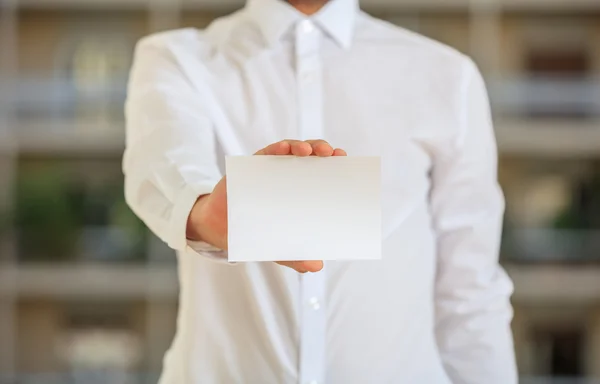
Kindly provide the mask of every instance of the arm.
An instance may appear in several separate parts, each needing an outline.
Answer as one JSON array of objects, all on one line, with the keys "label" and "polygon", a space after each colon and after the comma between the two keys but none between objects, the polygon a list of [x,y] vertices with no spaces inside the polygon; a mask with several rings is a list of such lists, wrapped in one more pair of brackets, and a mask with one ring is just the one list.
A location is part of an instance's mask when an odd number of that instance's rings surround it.
[{"label": "arm", "polygon": [[154,233],[172,248],[179,251],[186,250],[191,244],[200,253],[213,258],[226,259],[225,253],[204,243],[191,243],[186,240],[186,229],[188,216],[198,197],[210,193],[221,178],[217,164],[213,127],[206,113],[208,101],[204,100],[189,81],[175,57],[157,36],[141,40],[136,49],[128,90],[128,97],[126,105],[127,136],[123,167],[125,178],[125,196],[130,207]]},{"label": "arm", "polygon": [[[160,36],[143,39],[137,46],[132,70],[126,107],[127,132],[126,149],[123,162],[126,200],[131,208],[155,234],[175,250],[182,251],[192,249],[204,256],[227,263],[227,205],[226,178],[219,172],[215,145],[216,140],[209,114],[212,98],[202,96],[207,90],[194,88],[194,84],[203,84],[198,77],[193,85],[189,77],[175,57],[161,42]],[[342,149],[334,149],[327,143],[321,140],[311,140],[304,142],[293,140],[284,140],[259,150],[255,155],[336,156],[346,156]],[[299,272],[316,272],[323,268],[322,261],[279,262]],[[201,76],[204,68],[194,68],[193,76]]]},{"label": "arm", "polygon": [[516,383],[517,379],[510,322],[512,317],[512,310],[509,299],[512,292],[512,283],[498,263],[498,255],[504,207],[503,195],[497,182],[497,153],[486,90],[482,79],[474,64],[469,59],[465,72],[461,108],[461,132],[452,149],[441,158],[436,159],[432,175],[433,183],[431,205],[438,242],[438,264],[435,290],[436,316],[436,337],[446,371],[454,383],[491,383],[505,384]]}]

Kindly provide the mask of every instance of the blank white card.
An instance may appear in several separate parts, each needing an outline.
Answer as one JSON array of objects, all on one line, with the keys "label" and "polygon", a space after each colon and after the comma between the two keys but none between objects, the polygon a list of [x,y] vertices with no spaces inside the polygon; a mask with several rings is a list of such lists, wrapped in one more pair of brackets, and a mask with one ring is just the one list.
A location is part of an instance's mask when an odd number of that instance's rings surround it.
[{"label": "blank white card", "polygon": [[350,260],[380,259],[382,238],[381,225],[381,166],[379,157],[330,157],[326,158],[283,156],[238,156],[226,158],[228,205],[228,245],[229,261]]}]

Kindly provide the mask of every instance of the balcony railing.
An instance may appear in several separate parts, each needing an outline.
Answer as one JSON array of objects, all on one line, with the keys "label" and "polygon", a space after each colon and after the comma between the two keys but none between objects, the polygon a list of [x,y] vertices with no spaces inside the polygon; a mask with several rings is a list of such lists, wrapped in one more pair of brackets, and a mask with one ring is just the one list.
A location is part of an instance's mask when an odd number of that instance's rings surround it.
[{"label": "balcony railing", "polygon": [[[522,77],[520,78],[511,78],[489,79],[488,84],[494,111],[500,117],[506,116],[525,117],[600,117],[600,78],[564,77]],[[99,114],[111,115],[117,119],[122,119],[122,110],[126,95],[126,77],[115,78],[106,83],[88,86],[84,88],[78,86],[70,79],[55,79],[26,77],[18,81],[15,87],[14,102],[17,117],[21,120],[26,120],[39,118],[59,120],[67,120],[81,116]]]},{"label": "balcony railing", "polygon": [[582,117],[600,117],[600,79],[576,77],[529,77],[521,78],[490,79],[489,84],[490,95],[495,112],[499,116],[553,117],[577,118]]},{"label": "balcony railing", "polygon": [[571,230],[539,229],[518,229],[505,232],[502,253],[506,260],[520,262],[600,262],[600,230]]},{"label": "balcony railing", "polygon": [[159,373],[127,373],[104,371],[96,372],[51,373],[26,374],[10,375],[2,375],[0,372],[0,383],[5,384],[84,384],[103,384],[107,383],[122,384],[137,384],[156,383],[159,379]]},{"label": "balcony railing", "polygon": [[[62,373],[52,374],[21,374],[17,376],[9,376],[0,374],[0,382],[4,383],[35,384],[96,384],[94,383],[136,384],[157,383],[160,374],[156,373],[123,374],[107,372],[109,373],[69,374]],[[600,384],[599,379],[546,377],[540,376],[538,377],[521,377],[520,382],[524,384]]]},{"label": "balcony railing", "polygon": [[537,377],[521,377],[519,381],[522,384],[600,384],[600,379],[588,378],[559,377],[547,377],[539,376]]},{"label": "balcony railing", "polygon": [[47,122],[49,120],[55,123],[50,125],[57,127],[56,122],[63,122],[67,123],[79,120],[99,120],[114,121],[118,122],[123,120],[123,107],[126,96],[126,77],[115,78],[108,82],[82,86],[67,78],[56,79],[27,77],[19,80],[13,87],[14,91],[13,99],[9,102],[13,103],[15,116],[19,122],[30,122],[42,119]]},{"label": "balcony railing", "polygon": [[[361,5],[368,11],[381,9],[389,11],[391,10],[438,9],[467,9],[471,6],[481,3],[488,4],[483,0],[477,1],[459,0],[362,0]],[[598,6],[596,0],[498,0],[491,4],[502,9],[533,10],[546,10],[550,9],[567,10],[597,10]],[[90,7],[94,9],[100,7],[112,9],[139,7],[148,7],[148,2],[144,0],[20,0],[19,5],[30,6],[70,6],[78,9]],[[184,0],[181,5],[185,9],[198,9],[220,11],[239,8],[244,4],[244,0]]]},{"label": "balcony railing", "polygon": [[[61,264],[68,263],[125,263],[134,264],[146,262],[151,254],[160,255],[160,259],[169,259],[162,254],[169,253],[169,249],[153,239],[146,230],[137,227],[99,226],[91,226],[87,225],[69,230],[60,234],[61,240],[57,242],[45,236],[33,231],[19,231],[17,227],[16,233],[20,234],[17,249],[17,260],[22,263],[48,262]],[[159,256],[154,256],[155,260]]]}]

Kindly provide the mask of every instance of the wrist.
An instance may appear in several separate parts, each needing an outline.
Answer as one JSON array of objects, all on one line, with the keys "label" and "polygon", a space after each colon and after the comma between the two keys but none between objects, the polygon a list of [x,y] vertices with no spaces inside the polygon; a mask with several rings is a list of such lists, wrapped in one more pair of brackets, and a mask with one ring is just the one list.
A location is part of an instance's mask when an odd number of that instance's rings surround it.
[{"label": "wrist", "polygon": [[202,232],[204,232],[202,228],[206,228],[206,218],[209,216],[205,214],[206,208],[209,196],[211,196],[208,194],[199,197],[194,204],[190,213],[188,217],[186,229],[186,239],[194,241],[203,241],[205,237]]}]

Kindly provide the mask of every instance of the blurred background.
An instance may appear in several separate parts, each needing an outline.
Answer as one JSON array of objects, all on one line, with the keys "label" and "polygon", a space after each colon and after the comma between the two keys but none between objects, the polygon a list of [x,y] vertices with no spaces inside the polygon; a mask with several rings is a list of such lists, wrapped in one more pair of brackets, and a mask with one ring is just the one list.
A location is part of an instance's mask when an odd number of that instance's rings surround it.
[{"label": "blurred background", "polygon": [[[120,164],[124,143],[123,101],[134,44],[141,36],[161,30],[183,27],[201,27],[243,5],[242,0],[0,0],[0,383],[156,383],[162,359],[175,331],[178,287],[174,254],[144,228],[128,209],[123,198],[123,180]],[[362,0],[365,11],[448,44],[472,56],[485,75],[492,101],[501,156],[500,177],[508,201],[502,252],[503,262],[516,285],[514,333],[522,383],[577,384],[600,383],[600,0]]]}]

